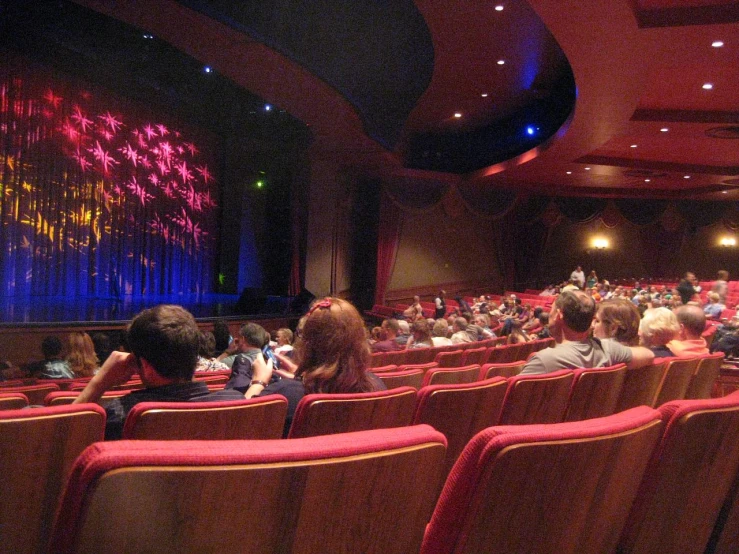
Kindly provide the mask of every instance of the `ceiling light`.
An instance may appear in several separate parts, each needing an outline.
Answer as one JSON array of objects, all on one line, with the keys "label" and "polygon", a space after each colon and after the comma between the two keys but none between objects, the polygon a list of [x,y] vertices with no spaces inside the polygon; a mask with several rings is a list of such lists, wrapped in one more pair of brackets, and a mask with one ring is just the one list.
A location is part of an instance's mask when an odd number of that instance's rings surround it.
[{"label": "ceiling light", "polygon": [[569,175],[573,174],[572,173],[572,171],[567,171],[566,173]]},{"label": "ceiling light", "polygon": [[669,130],[669,128],[663,127],[665,128],[661,128],[660,131],[663,132],[668,132]]},{"label": "ceiling light", "polygon": [[483,93],[482,92],[481,97],[485,98],[488,97],[488,93]]},{"label": "ceiling light", "polygon": [[690,175],[686,175],[685,174],[684,179],[689,179],[691,178]]},{"label": "ceiling light", "polygon": [[265,104],[264,108],[266,112],[267,111],[271,111],[272,107],[270,104]]},{"label": "ceiling light", "polygon": [[463,114],[458,112],[454,114],[455,119],[456,118],[461,118]]},{"label": "ceiling light", "polygon": [[651,181],[650,179],[645,179],[644,182],[648,182],[647,183]]},{"label": "ceiling light", "polygon": [[497,12],[503,11],[504,7],[503,5],[496,5],[495,7],[495,11],[499,11]]},{"label": "ceiling light", "polygon": [[497,63],[499,65],[504,65],[505,63],[505,61],[501,59],[502,60],[498,60]]},{"label": "ceiling light", "polygon": [[146,39],[152,39],[154,38],[153,35],[149,34],[143,34],[143,38]]},{"label": "ceiling light", "polygon": [[536,130],[533,126],[527,126],[526,131],[527,135],[532,136],[535,134]]},{"label": "ceiling light", "polygon": [[590,167],[586,167],[584,168],[586,171],[590,171],[591,169]]},{"label": "ceiling light", "polygon": [[212,68],[209,66],[205,66],[204,68],[204,72],[206,73],[210,73],[212,72]]},{"label": "ceiling light", "polygon": [[724,194],[727,194],[729,192],[725,190],[721,192]]},{"label": "ceiling light", "polygon": [[637,148],[638,145],[637,144],[634,144],[630,145],[630,148]]},{"label": "ceiling light", "polygon": [[724,46],[724,42],[719,40],[717,41],[712,42],[711,46],[715,48],[719,48]]},{"label": "ceiling light", "polygon": [[710,90],[713,88],[713,84],[711,83],[706,83],[702,85],[702,88],[705,90]]}]

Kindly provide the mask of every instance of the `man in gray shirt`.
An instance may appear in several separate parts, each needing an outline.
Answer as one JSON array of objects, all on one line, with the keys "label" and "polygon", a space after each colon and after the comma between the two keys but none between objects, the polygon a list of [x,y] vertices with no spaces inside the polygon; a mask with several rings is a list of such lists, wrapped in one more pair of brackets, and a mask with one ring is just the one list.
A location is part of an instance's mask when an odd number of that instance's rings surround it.
[{"label": "man in gray shirt", "polygon": [[561,293],[555,302],[550,313],[549,326],[551,334],[557,344],[554,348],[547,348],[536,353],[525,366],[521,374],[542,374],[564,369],[603,367],[624,363],[630,368],[642,367],[652,363],[654,356],[651,350],[644,347],[627,347],[613,340],[601,340],[590,337],[590,330],[595,311],[595,301],[582,291],[569,291]]}]

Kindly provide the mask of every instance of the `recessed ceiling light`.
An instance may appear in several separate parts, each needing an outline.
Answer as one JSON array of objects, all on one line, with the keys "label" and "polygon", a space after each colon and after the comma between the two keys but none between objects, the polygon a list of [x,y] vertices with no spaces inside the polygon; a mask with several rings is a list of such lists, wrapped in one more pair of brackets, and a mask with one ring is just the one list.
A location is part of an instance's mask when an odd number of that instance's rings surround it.
[{"label": "recessed ceiling light", "polygon": [[265,104],[264,108],[266,112],[267,111],[271,111],[272,107],[270,104]]},{"label": "recessed ceiling light", "polygon": [[634,144],[630,145],[630,148],[637,148],[638,145],[637,144]]},{"label": "recessed ceiling light", "polygon": [[724,46],[724,42],[719,40],[717,41],[712,42],[711,46],[715,48],[719,48]]},{"label": "recessed ceiling light", "polygon": [[481,97],[485,98],[488,97],[488,93],[483,93],[482,92]]},{"label": "recessed ceiling light", "polygon": [[204,72],[206,73],[210,73],[212,72],[212,68],[209,66],[205,66],[204,68]]},{"label": "recessed ceiling light", "polygon": [[456,118],[461,118],[463,114],[458,112],[454,114],[455,119]]},{"label": "recessed ceiling light", "polygon": [[713,84],[711,83],[706,83],[702,85],[702,88],[705,90],[710,90],[713,88]]},{"label": "recessed ceiling light", "polygon": [[660,131],[663,132],[668,132],[669,130],[669,128],[663,127],[665,128],[661,128]]},{"label": "recessed ceiling light", "polygon": [[503,11],[504,7],[503,5],[496,5],[495,7],[495,11]]},{"label": "recessed ceiling light", "polygon": [[724,191],[726,190],[722,191],[723,194],[727,194],[728,192],[729,191]]},{"label": "recessed ceiling light", "polygon": [[153,35],[149,34],[143,34],[143,38],[146,39],[152,39],[154,38]]},{"label": "recessed ceiling light", "polygon": [[691,177],[690,175],[686,175],[685,174],[684,179],[690,179]]},{"label": "recessed ceiling light", "polygon": [[498,60],[497,63],[499,65],[504,65],[505,63],[505,61],[501,59],[502,60]]},{"label": "recessed ceiling light", "polygon": [[649,179],[645,179],[644,182],[649,182],[652,180]]},{"label": "recessed ceiling light", "polygon": [[567,171],[566,174],[571,175],[572,173],[572,171]]}]

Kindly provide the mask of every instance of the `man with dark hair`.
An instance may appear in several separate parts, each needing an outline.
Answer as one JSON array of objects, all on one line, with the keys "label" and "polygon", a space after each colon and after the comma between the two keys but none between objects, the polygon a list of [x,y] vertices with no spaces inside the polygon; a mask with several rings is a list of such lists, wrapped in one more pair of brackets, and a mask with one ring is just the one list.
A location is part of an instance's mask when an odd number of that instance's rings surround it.
[{"label": "man with dark hair", "polygon": [[24,369],[30,377],[34,377],[40,379],[73,379],[75,376],[69,364],[61,355],[63,348],[62,342],[57,336],[49,335],[42,340],[41,349],[45,360],[28,364]]},{"label": "man with dark hair", "polygon": [[259,325],[254,323],[247,323],[240,328],[239,335],[233,339],[237,343],[238,353],[233,363],[231,377],[225,386],[225,389],[235,389],[243,394],[249,388],[253,375],[252,368],[252,364],[261,351],[263,347],[269,343],[269,335],[265,329]]},{"label": "man with dark hair", "polygon": [[678,338],[669,342],[667,346],[672,353],[678,357],[690,357],[704,355],[710,353],[706,342],[702,335],[706,325],[706,319],[704,311],[699,306],[690,304],[678,307],[674,312],[680,325],[680,330]]},{"label": "man with dark hair", "polygon": [[117,385],[122,384],[138,373],[145,387],[114,400],[106,406],[107,419],[105,434],[106,439],[117,439],[121,437],[126,416],[134,405],[141,402],[174,402],[240,400],[244,398],[243,394],[233,390],[210,392],[205,383],[193,381],[199,346],[199,331],[193,316],[179,305],[161,305],[143,311],[134,318],[128,329],[128,343],[132,353],[113,351],[74,403],[97,402],[104,392]]},{"label": "man with dark hair", "polygon": [[695,287],[697,280],[695,274],[688,271],[678,285],[677,290],[681,298],[682,304],[688,304],[698,292]]},{"label": "man with dark hair", "polygon": [[653,361],[654,355],[649,349],[642,347],[628,347],[611,340],[601,340],[590,337],[590,330],[596,308],[594,300],[582,291],[568,291],[560,294],[552,307],[549,317],[549,329],[557,344],[554,348],[544,349],[532,356],[523,369],[522,374],[541,374],[553,372],[562,369],[605,367],[624,362],[630,369],[647,365]]}]

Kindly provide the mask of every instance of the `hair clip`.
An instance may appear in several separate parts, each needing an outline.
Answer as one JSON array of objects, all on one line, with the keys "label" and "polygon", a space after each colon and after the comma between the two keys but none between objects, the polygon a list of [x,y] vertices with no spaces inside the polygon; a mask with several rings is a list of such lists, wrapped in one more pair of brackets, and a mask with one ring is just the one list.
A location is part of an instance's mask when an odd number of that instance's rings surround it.
[{"label": "hair clip", "polygon": [[308,313],[309,316],[314,312],[319,309],[330,309],[332,302],[330,298],[326,297],[325,299],[314,304],[311,308]]}]

